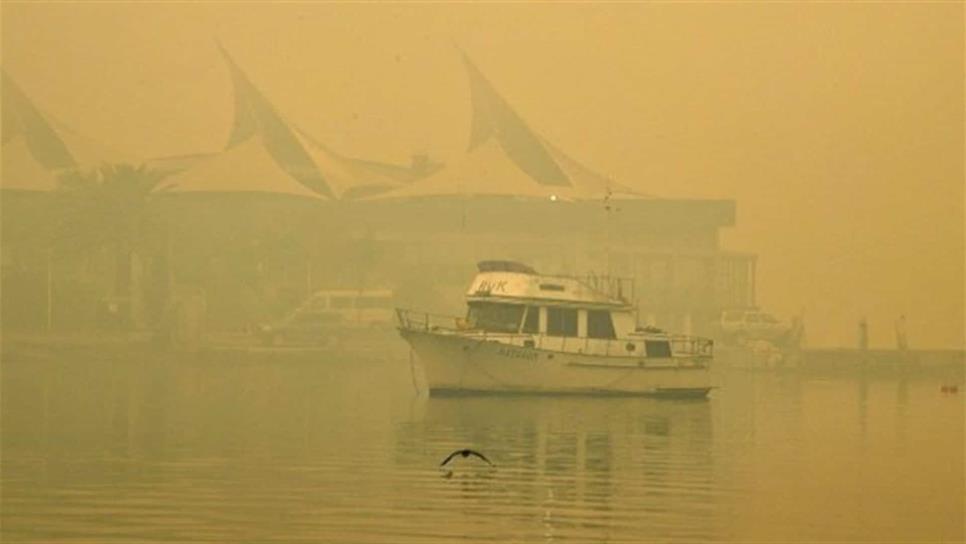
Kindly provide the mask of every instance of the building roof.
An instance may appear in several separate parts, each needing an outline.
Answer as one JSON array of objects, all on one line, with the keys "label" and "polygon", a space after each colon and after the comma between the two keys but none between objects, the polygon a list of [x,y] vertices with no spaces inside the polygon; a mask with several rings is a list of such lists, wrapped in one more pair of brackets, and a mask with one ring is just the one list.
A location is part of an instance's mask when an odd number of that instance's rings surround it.
[{"label": "building roof", "polygon": [[191,168],[213,157],[218,153],[205,152],[201,153],[195,153],[169,156],[157,157],[149,159],[145,162],[148,168],[170,174],[177,173]]},{"label": "building roof", "polygon": [[294,178],[313,191],[326,198],[352,198],[359,195],[383,192],[411,182],[418,175],[414,170],[401,166],[344,156],[321,143],[293,124],[287,121],[233,60],[225,50],[220,48],[229,68],[233,85],[235,112],[234,119],[225,147],[226,151],[246,142],[255,136],[259,136],[275,161]]},{"label": "building roof", "polygon": [[262,137],[255,135],[223,152],[212,155],[195,163],[192,167],[169,176],[159,185],[159,190],[173,194],[184,193],[213,193],[228,192],[273,193],[317,199],[324,199],[321,195],[307,187],[282,167],[274,157]]},{"label": "building roof", "polygon": [[608,198],[614,194],[642,196],[580,164],[530,128],[526,123],[496,90],[468,57],[463,55],[471,89],[472,115],[468,150],[466,154],[434,174],[409,186],[380,195],[373,198],[417,198],[458,195],[473,196],[512,196],[529,198],[596,199]]},{"label": "building roof", "polygon": [[544,199],[564,198],[565,193],[568,197],[572,192],[570,186],[546,186],[535,183],[517,164],[507,158],[502,147],[496,140],[492,139],[483,143],[470,152],[433,175],[403,188],[371,197],[377,199],[413,198],[458,196],[475,197],[520,197]]},{"label": "building roof", "polygon": [[46,169],[53,170],[71,168],[79,165],[63,140],[46,117],[40,112],[8,74],[4,71],[2,75],[2,138],[4,145],[14,139],[20,139],[25,144],[25,148],[40,165]]},{"label": "building roof", "polygon": [[6,72],[2,71],[2,169],[0,177],[0,188],[27,191],[49,191],[57,188],[57,177],[64,171],[77,168],[96,166],[106,162],[119,162],[127,159],[123,155],[75,132],[54,120],[38,108]]},{"label": "building roof", "polygon": [[302,146],[333,188],[339,198],[354,198],[369,194],[375,194],[401,187],[413,181],[413,171],[408,168],[365,160],[347,157],[338,153],[318,141],[300,129],[296,129],[296,136]]},{"label": "building roof", "polygon": [[26,138],[22,135],[18,135],[12,138],[4,140],[0,154],[2,158],[2,175],[0,175],[0,188],[6,190],[44,192],[56,190],[58,184],[56,171],[48,168],[41,164],[30,151]]}]

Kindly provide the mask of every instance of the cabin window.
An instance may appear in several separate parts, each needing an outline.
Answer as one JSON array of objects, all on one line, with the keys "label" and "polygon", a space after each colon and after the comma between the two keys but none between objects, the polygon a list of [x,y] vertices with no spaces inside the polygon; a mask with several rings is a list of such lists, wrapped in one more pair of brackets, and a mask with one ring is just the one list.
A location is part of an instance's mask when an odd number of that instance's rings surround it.
[{"label": "cabin window", "polygon": [[647,357],[667,358],[671,357],[670,343],[666,340],[645,340],[645,349]]},{"label": "cabin window", "polygon": [[536,306],[528,306],[522,330],[522,332],[532,334],[539,333],[539,320],[540,308]]},{"label": "cabin window", "polygon": [[472,302],[469,306],[467,319],[471,328],[492,332],[515,333],[519,330],[525,307],[524,305],[484,302]]},{"label": "cabin window", "polygon": [[549,291],[565,291],[564,285],[543,283],[539,285],[540,290]]},{"label": "cabin window", "polygon": [[589,310],[587,313],[587,335],[590,338],[605,339],[614,339],[616,336],[610,312],[606,310]]},{"label": "cabin window", "polygon": [[567,308],[547,308],[547,334],[553,336],[577,336],[578,332],[578,313],[577,309]]}]

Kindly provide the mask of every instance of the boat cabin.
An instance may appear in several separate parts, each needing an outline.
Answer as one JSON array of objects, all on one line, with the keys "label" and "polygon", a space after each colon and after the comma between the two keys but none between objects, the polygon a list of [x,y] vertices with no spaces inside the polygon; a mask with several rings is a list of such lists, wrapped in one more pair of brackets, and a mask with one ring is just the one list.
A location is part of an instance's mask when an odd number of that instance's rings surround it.
[{"label": "boat cabin", "polygon": [[465,324],[467,328],[493,333],[545,335],[549,336],[600,339],[615,339],[629,336],[635,333],[636,323],[632,305],[627,301],[633,293],[629,280],[600,277],[581,278],[562,276],[541,275],[525,265],[506,261],[485,261],[479,264],[479,272],[466,293],[468,311]]},{"label": "boat cabin", "polygon": [[662,358],[712,355],[711,340],[670,334],[660,329],[637,326],[634,307],[630,301],[634,299],[632,280],[597,276],[575,277],[540,274],[523,264],[507,261],[484,261],[479,264],[479,271],[466,293],[468,309],[465,318],[455,318],[455,328],[451,318],[397,309],[401,329],[459,336],[546,351],[621,358]]}]

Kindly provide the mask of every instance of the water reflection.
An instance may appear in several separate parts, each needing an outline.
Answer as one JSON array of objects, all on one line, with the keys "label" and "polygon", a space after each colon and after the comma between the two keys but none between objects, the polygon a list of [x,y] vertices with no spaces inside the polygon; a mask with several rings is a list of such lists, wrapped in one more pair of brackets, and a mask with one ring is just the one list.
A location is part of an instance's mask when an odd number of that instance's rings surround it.
[{"label": "water reflection", "polygon": [[[643,536],[687,535],[694,538],[711,537],[713,520],[711,514],[713,480],[711,403],[707,402],[673,402],[642,399],[497,397],[428,399],[425,416],[419,421],[397,428],[396,465],[408,467],[459,448],[473,446],[491,457],[498,466],[498,472],[479,471],[469,462],[464,474],[455,477],[462,491],[460,501],[477,501],[481,495],[481,485],[487,490],[486,501],[500,519],[515,519],[528,527],[542,527],[541,538],[572,536],[599,539],[615,531],[619,534],[629,531]],[[471,509],[458,523],[470,523],[476,511]]]},{"label": "water reflection", "polygon": [[[817,377],[793,373],[731,373],[720,377],[721,386],[709,401],[681,402],[626,398],[546,397],[416,397],[406,362],[314,361],[281,364],[149,358],[5,362],[1,379],[3,541],[301,541],[450,542],[458,539],[523,541],[719,540],[963,539],[963,396],[939,395],[939,378],[861,373]],[[465,446],[480,450],[494,461],[496,469],[464,459],[454,463],[452,478],[445,478],[437,465],[448,453]]]}]

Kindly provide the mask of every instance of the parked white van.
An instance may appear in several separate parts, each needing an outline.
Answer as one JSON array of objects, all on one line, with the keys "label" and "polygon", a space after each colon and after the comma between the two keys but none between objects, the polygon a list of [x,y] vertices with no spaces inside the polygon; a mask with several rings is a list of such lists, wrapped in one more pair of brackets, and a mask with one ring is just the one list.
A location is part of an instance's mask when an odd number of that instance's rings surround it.
[{"label": "parked white van", "polygon": [[340,336],[351,331],[379,329],[391,330],[394,326],[395,315],[393,303],[393,292],[387,289],[353,290],[319,290],[305,300],[299,307],[282,319],[274,323],[261,325],[258,330],[258,335],[264,343],[272,345],[277,343],[327,345],[332,343]]}]

